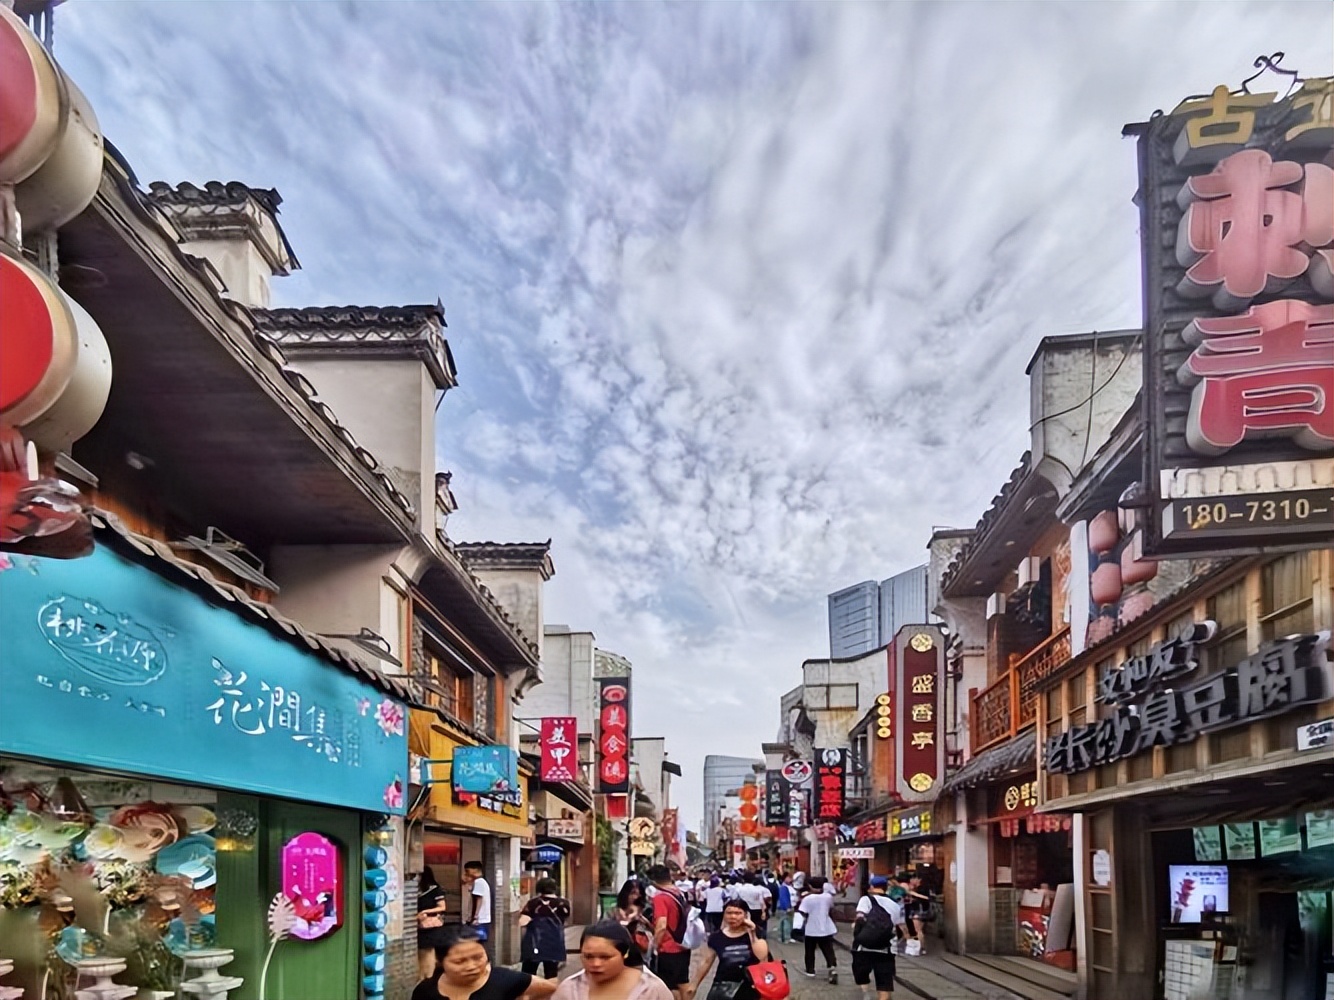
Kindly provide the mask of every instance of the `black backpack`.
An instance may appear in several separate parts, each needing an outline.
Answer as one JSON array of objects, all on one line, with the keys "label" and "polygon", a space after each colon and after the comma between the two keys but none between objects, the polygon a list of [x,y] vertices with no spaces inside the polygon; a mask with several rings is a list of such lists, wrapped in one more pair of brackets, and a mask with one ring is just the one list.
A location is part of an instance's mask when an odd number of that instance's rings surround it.
[{"label": "black backpack", "polygon": [[871,902],[870,910],[858,924],[854,933],[854,945],[860,948],[878,950],[888,950],[895,939],[895,926],[891,915],[877,897],[872,895],[867,897]]}]

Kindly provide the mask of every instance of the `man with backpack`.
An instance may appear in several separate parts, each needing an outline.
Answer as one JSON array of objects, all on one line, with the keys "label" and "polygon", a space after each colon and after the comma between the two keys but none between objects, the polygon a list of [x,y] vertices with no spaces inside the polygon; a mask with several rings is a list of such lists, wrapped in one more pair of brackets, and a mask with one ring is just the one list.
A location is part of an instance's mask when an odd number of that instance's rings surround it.
[{"label": "man with backpack", "polygon": [[656,890],[653,897],[655,924],[656,973],[678,1000],[684,1000],[683,988],[690,983],[691,950],[684,943],[690,915],[690,904],[672,882],[670,872],[666,865],[656,864],[648,868],[648,876]]},{"label": "man with backpack", "polygon": [[854,982],[862,988],[863,995],[869,997],[869,988],[873,978],[877,1000],[892,1000],[893,982],[896,970],[893,949],[897,929],[904,925],[903,907],[884,893],[890,881],[885,875],[875,875],[870,878],[868,893],[861,897],[857,905],[852,948],[852,968]]}]

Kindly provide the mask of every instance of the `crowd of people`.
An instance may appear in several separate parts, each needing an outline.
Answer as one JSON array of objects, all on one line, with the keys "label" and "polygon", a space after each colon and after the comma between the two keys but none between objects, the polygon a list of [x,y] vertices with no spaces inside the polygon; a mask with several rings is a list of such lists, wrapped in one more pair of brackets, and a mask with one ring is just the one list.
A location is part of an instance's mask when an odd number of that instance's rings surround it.
[{"label": "crowd of people", "polygon": [[[829,880],[797,871],[778,876],[768,870],[674,875],[665,865],[654,865],[643,876],[627,880],[603,918],[583,931],[579,947],[582,969],[558,984],[557,975],[566,958],[565,929],[572,909],[552,879],[541,878],[519,915],[522,960],[519,971],[494,966],[489,944],[490,901],[488,885],[477,895],[481,869],[468,873],[469,920],[444,926],[445,898],[429,873],[421,880],[418,902],[419,942],[423,957],[423,976],[411,1000],[468,997],[475,1000],[693,1000],[712,970],[713,979],[705,1000],[764,1000],[757,971],[771,969],[770,931],[780,943],[802,942],[805,976],[815,978],[817,953],[823,959],[829,984],[837,984],[835,887]],[[852,938],[852,975],[867,997],[873,984],[877,1000],[891,1000],[896,955],[925,953],[924,927],[931,918],[931,900],[915,873],[870,876],[868,891],[857,901]],[[701,959],[691,977],[692,954],[698,950]]]}]

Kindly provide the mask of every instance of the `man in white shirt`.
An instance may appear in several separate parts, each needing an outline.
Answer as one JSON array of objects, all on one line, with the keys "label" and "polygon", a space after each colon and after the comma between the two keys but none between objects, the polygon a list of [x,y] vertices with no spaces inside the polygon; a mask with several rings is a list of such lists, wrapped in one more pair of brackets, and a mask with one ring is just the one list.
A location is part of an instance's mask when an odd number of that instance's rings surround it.
[{"label": "man in white shirt", "polygon": [[470,909],[465,907],[465,913],[469,914],[467,922],[480,930],[484,936],[484,947],[488,956],[494,960],[494,942],[491,934],[492,912],[492,889],[483,875],[483,867],[480,862],[470,861],[465,864],[463,875],[464,887],[470,899]]},{"label": "man in white shirt", "polygon": [[853,959],[852,965],[854,982],[862,988],[863,995],[869,999],[870,985],[874,977],[876,1000],[892,1000],[893,982],[896,970],[893,949],[896,929],[905,929],[903,907],[884,894],[890,880],[885,875],[873,875],[869,882],[868,894],[861,897],[857,905],[852,949]]},{"label": "man in white shirt", "polygon": [[770,891],[763,883],[759,875],[753,875],[737,886],[737,897],[742,900],[750,911],[752,921],[756,926],[756,937],[765,938],[767,934],[766,923],[772,898]]}]

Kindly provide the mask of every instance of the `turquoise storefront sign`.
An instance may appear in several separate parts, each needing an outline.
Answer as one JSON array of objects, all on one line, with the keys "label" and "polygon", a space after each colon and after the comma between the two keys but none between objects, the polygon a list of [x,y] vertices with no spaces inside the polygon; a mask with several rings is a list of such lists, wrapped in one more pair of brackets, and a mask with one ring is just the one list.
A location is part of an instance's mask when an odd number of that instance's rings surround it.
[{"label": "turquoise storefront sign", "polygon": [[377,812],[402,814],[408,761],[405,705],[359,678],[102,546],[82,560],[56,560],[19,556],[0,557],[0,752]]}]

